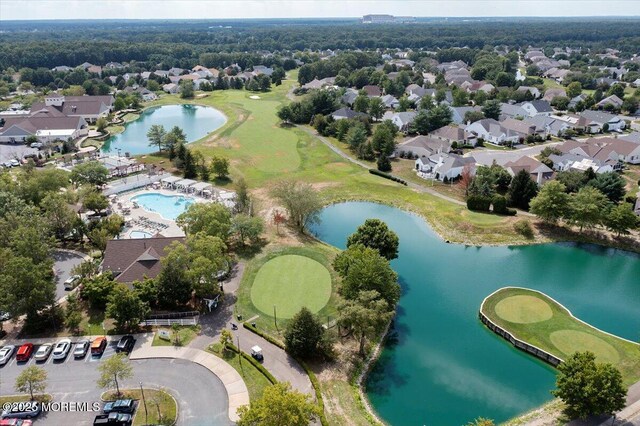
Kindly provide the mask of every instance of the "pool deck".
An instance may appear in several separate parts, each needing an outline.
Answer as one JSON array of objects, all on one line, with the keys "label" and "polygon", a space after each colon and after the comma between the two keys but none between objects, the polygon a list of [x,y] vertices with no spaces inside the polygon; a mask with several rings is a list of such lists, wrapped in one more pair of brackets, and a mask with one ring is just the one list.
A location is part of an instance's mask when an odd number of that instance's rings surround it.
[{"label": "pool deck", "polygon": [[[162,189],[146,189],[142,189],[118,195],[112,202],[112,207],[116,213],[122,215],[125,219],[125,230],[120,236],[120,238],[130,238],[131,231],[143,231],[154,235],[158,233],[166,237],[176,237],[185,235],[181,228],[172,220],[163,218],[159,213],[149,211],[141,206],[137,206],[130,201],[137,195],[155,193],[168,196],[182,196],[189,197],[200,203],[204,203],[213,202],[213,200],[203,198],[194,194],[188,194],[174,190]],[[130,205],[130,209],[128,213],[118,205],[118,203],[123,206]]]}]

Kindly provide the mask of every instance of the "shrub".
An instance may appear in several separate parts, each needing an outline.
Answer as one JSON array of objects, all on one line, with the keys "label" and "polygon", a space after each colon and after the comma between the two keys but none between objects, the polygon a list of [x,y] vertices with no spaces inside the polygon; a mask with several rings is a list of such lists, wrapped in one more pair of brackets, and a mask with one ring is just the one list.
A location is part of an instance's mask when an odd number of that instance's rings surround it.
[{"label": "shrub", "polygon": [[391,180],[397,182],[403,185],[407,186],[407,182],[404,180],[396,177],[387,173],[374,169],[369,169],[369,173]]},{"label": "shrub", "polygon": [[489,212],[492,201],[491,197],[487,197],[478,195],[470,195],[467,199],[467,209],[475,211],[484,211]]},{"label": "shrub", "polygon": [[527,220],[521,220],[515,223],[514,224],[514,230],[519,234],[523,236],[528,239],[533,239],[534,235],[533,229],[529,221]]}]

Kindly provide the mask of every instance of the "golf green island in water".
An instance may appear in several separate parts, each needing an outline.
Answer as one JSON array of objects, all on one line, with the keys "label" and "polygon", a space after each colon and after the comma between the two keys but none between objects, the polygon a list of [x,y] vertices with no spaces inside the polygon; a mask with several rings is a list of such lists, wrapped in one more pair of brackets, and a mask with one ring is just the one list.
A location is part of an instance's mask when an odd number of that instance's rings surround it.
[{"label": "golf green island in water", "polygon": [[500,247],[480,247],[448,244],[438,237],[420,217],[392,207],[373,203],[349,202],[330,206],[323,210],[320,223],[312,228],[320,239],[342,249],[348,236],[368,218],[379,218],[398,234],[400,242],[399,257],[390,263],[399,275],[402,293],[395,322],[381,356],[368,379],[366,392],[374,408],[383,419],[391,424],[461,425],[479,416],[491,418],[498,423],[532,409],[550,400],[555,380],[555,369],[539,359],[519,350],[484,326],[478,318],[478,311],[483,300],[498,289],[508,286],[524,287],[541,291],[559,302],[578,318],[602,330],[633,341],[637,341],[640,321],[637,311],[640,299],[640,256],[626,252],[592,245],[579,245],[571,243]]}]

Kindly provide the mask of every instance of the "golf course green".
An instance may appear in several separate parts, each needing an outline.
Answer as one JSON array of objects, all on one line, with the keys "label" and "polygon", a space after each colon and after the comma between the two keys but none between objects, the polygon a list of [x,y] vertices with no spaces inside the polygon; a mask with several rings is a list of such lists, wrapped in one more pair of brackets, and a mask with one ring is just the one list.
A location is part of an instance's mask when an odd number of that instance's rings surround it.
[{"label": "golf course green", "polygon": [[510,333],[518,339],[543,350],[561,359],[565,359],[576,352],[590,351],[596,355],[597,361],[611,363],[619,369],[627,383],[635,382],[638,378],[637,373],[640,369],[640,345],[597,329],[573,316],[569,310],[551,298],[540,292],[524,288],[507,287],[498,290],[486,298],[481,306],[481,312],[494,323]]},{"label": "golf course green", "polygon": [[265,314],[273,316],[275,306],[277,318],[290,319],[303,307],[307,307],[313,313],[319,312],[329,301],[331,294],[331,276],[326,267],[317,261],[305,256],[297,255],[283,255],[274,258],[265,263],[257,272],[251,291],[251,301],[256,308]]}]

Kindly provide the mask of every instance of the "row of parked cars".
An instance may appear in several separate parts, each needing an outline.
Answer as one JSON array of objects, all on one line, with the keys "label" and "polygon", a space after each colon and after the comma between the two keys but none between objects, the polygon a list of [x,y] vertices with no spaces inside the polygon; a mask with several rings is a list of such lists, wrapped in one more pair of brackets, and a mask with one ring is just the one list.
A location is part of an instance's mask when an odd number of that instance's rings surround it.
[{"label": "row of parked cars", "polygon": [[94,420],[93,425],[96,426],[102,425],[115,426],[127,426],[131,425],[134,412],[135,412],[137,404],[135,400],[131,399],[119,399],[121,400],[107,401],[103,407],[103,414],[97,415]]},{"label": "row of parked cars", "polygon": [[[45,362],[51,356],[53,360],[62,360],[66,359],[70,352],[73,345],[70,339],[65,338],[54,344],[50,343],[46,343],[39,346],[34,354],[34,343],[25,343],[17,348],[13,345],[7,345],[0,348],[0,365],[4,365],[10,361],[14,354],[17,362],[28,362],[32,355],[36,362]],[[104,352],[108,343],[107,337],[103,336],[99,336],[91,341],[88,339],[83,339],[76,342],[73,348],[73,357],[76,359],[83,359],[90,350],[92,356],[101,356]],[[126,335],[119,340],[116,346],[116,352],[123,352],[128,353],[132,350],[135,343],[134,337],[130,335]]]}]

